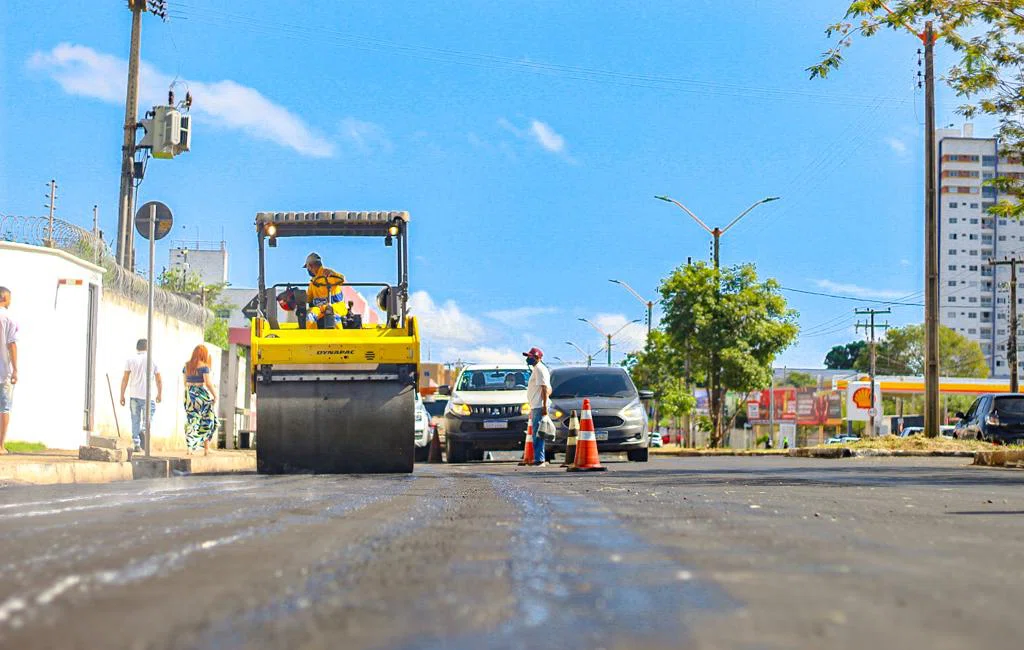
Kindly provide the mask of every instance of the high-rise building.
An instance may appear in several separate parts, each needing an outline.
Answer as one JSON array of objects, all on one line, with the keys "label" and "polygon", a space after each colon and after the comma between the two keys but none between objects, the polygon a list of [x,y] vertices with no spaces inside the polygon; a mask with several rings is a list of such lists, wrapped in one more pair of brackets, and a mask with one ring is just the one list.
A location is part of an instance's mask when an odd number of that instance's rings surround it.
[{"label": "high-rise building", "polygon": [[[1024,167],[1018,159],[1008,159],[1000,153],[998,139],[974,137],[972,124],[962,129],[941,129],[937,131],[938,163],[939,282],[940,323],[979,343],[994,376],[1009,376],[1006,349],[1008,337],[1009,309],[1009,267],[992,267],[988,261],[1011,256],[1024,256],[1024,223],[1015,220],[997,219],[986,211],[1004,196],[997,195],[995,188],[984,185],[985,181],[1000,176],[1024,177]],[[1019,269],[1018,308],[1024,307],[1024,269]]]},{"label": "high-rise building", "polygon": [[169,252],[171,269],[178,269],[197,274],[204,284],[225,284],[228,280],[228,254],[224,241],[216,242],[190,241],[175,241]]}]

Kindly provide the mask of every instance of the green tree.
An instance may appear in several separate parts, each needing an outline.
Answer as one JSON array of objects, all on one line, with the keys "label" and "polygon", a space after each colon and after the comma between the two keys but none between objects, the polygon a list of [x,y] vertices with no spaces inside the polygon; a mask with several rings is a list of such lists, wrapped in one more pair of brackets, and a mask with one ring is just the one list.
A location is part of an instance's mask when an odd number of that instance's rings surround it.
[{"label": "green tree", "polygon": [[704,263],[681,265],[662,282],[660,289],[665,331],[673,349],[690,357],[691,366],[707,377],[710,389],[711,445],[718,446],[723,439],[724,397],[728,390],[745,393],[771,385],[771,364],[777,355],[795,341],[798,331],[795,311],[789,309],[776,280],[759,281],[754,266],[749,264],[717,270]]},{"label": "green tree", "polygon": [[198,274],[181,269],[174,268],[163,270],[157,279],[158,286],[200,304],[213,312],[215,317],[208,322],[204,331],[204,342],[225,349],[229,348],[228,320],[221,315],[230,312],[232,305],[221,298],[226,284],[205,284]]},{"label": "green tree", "polygon": [[[968,119],[980,114],[992,116],[999,122],[1000,154],[1017,159],[1024,157],[1024,74],[1024,4],[1019,0],[892,0],[857,0],[849,4],[844,20],[828,26],[826,32],[828,37],[837,39],[835,46],[825,52],[820,62],[808,68],[812,78],[825,76],[842,65],[845,51],[857,36],[871,37],[883,29],[923,31],[921,21],[932,20],[939,42],[947,43],[960,58],[948,71],[945,80],[954,91],[967,102],[958,111]],[[1024,218],[1024,178],[1000,177],[988,182],[1012,198],[1000,201],[989,210],[1000,217]]]},{"label": "green tree", "polygon": [[808,373],[796,371],[791,371],[786,374],[785,381],[781,384],[784,386],[792,386],[798,388],[803,388],[816,387],[818,383],[817,379]]},{"label": "green tree", "polygon": [[[881,375],[922,375],[924,371],[924,325],[910,325],[888,330],[884,339],[876,345],[876,372]],[[945,376],[987,378],[990,371],[979,344],[944,326],[940,326],[939,337],[940,372]],[[855,364],[855,370],[867,373],[870,369],[870,351],[865,347]]]},{"label": "green tree", "polygon": [[853,369],[856,361],[860,354],[866,347],[866,342],[862,341],[856,341],[842,345],[834,346],[829,352],[824,361],[825,368],[836,370],[844,370]]}]

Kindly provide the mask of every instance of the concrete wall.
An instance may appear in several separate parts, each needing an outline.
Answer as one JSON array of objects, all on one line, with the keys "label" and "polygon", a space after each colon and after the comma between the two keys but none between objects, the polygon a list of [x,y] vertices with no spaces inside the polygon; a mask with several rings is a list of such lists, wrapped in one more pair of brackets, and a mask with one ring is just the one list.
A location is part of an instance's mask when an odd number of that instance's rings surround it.
[{"label": "concrete wall", "polygon": [[[44,443],[50,448],[73,449],[88,441],[87,408],[91,408],[93,431],[106,436],[116,434],[115,413],[122,435],[130,436],[130,412],[117,403],[125,362],[135,351],[136,340],[146,336],[146,307],[102,287],[104,269],[81,260],[63,251],[0,241],[0,285],[11,288],[13,297],[10,313],[19,322],[19,377],[8,440]],[[154,419],[153,450],[184,448],[184,425],[182,368],[195,346],[203,342],[203,328],[157,311],[154,317],[153,352],[164,381],[164,396]],[[92,402],[87,406],[89,387],[88,357],[89,347],[89,285],[96,287],[97,312]],[[219,349],[211,346],[213,385],[218,386],[221,365]],[[58,280],[81,280],[83,285],[58,285]],[[111,402],[107,381],[108,374],[115,402]]]},{"label": "concrete wall", "polygon": [[[89,284],[99,288],[102,281],[103,269],[83,261],[63,251],[0,241],[0,284],[12,290],[11,315],[19,324],[19,382],[16,388],[8,440],[41,442],[53,448],[74,448],[85,442],[85,419],[87,375],[87,327],[89,319]],[[82,286],[57,285],[62,280],[82,280]]]},{"label": "concrete wall", "polygon": [[[157,406],[153,422],[153,449],[184,449],[184,422],[182,369],[196,345],[203,343],[203,328],[157,312],[154,317],[153,355],[164,384],[163,402]],[[146,308],[128,299],[109,292],[104,294],[102,301],[98,343],[97,379],[102,390],[97,392],[96,429],[100,435],[114,435],[116,431],[114,412],[106,384],[108,375],[117,401],[126,360],[134,354],[137,339],[146,337],[147,327]],[[130,414],[128,408],[116,404],[117,418],[122,435],[130,435]],[[221,349],[208,345],[212,358],[212,379],[214,387],[218,385]]]}]

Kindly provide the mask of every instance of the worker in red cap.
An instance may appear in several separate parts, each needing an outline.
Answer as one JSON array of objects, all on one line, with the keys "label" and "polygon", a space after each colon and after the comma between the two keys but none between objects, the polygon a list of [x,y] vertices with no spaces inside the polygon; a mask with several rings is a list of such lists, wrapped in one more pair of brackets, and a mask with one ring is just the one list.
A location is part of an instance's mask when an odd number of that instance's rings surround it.
[{"label": "worker in red cap", "polygon": [[522,353],[526,358],[526,363],[531,367],[531,376],[528,382],[527,391],[527,396],[531,411],[531,419],[536,466],[547,466],[544,447],[545,443],[544,439],[540,432],[540,425],[542,418],[548,414],[548,401],[551,391],[550,371],[542,361],[544,351],[534,346],[527,352]]}]

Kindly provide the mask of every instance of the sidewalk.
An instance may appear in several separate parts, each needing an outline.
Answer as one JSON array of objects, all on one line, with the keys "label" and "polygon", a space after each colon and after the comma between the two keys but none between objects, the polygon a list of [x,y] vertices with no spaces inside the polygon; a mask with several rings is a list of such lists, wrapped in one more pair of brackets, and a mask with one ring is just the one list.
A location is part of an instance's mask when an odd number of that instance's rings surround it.
[{"label": "sidewalk", "polygon": [[77,450],[47,450],[41,452],[0,454],[0,484],[15,483],[32,484],[100,483],[148,478],[162,478],[192,474],[212,474],[256,471],[255,450],[217,450],[206,456],[187,457],[184,451],[172,451],[160,452],[150,459],[138,453],[129,462],[104,462],[79,460]]}]

